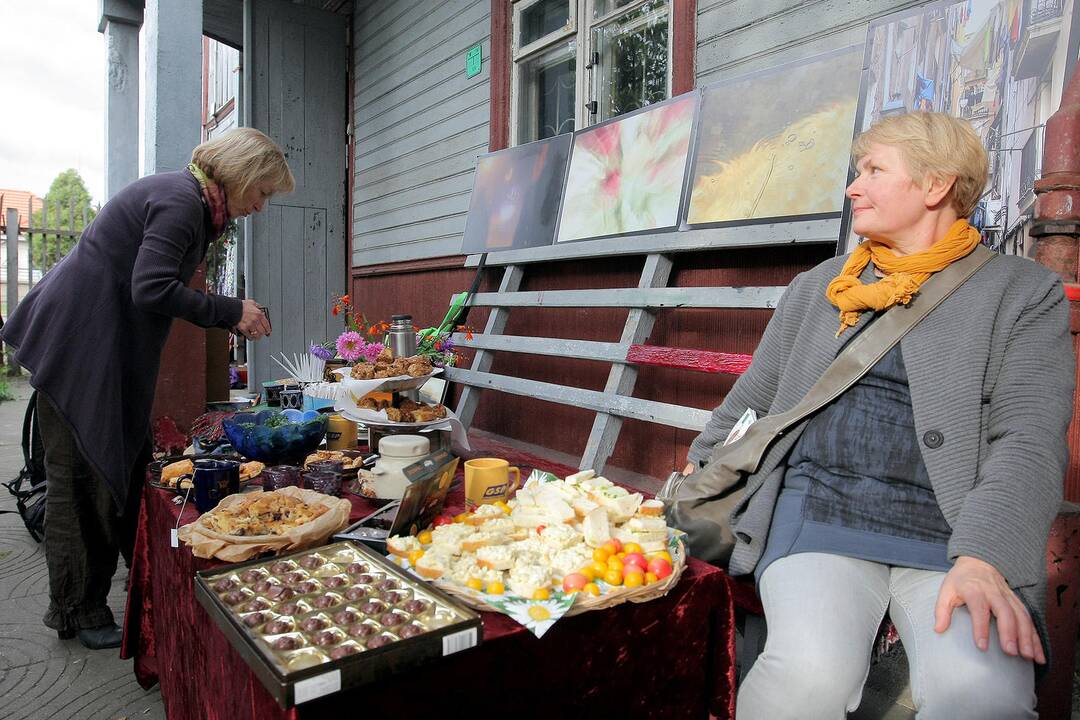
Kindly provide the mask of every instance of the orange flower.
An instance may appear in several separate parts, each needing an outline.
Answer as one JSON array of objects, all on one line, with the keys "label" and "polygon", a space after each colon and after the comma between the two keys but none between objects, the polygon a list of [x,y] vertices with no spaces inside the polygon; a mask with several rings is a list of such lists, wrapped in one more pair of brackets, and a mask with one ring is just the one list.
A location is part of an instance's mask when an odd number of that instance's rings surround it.
[{"label": "orange flower", "polygon": [[372,324],[368,331],[368,335],[373,335],[377,333],[378,329],[378,325]]},{"label": "orange flower", "polygon": [[341,298],[340,299],[342,303],[350,303],[350,296],[348,294],[341,296]]},{"label": "orange flower", "polygon": [[340,309],[338,305],[334,305],[332,309],[332,315],[336,316],[340,314]]},{"label": "orange flower", "polygon": [[471,330],[466,330],[466,340],[473,340],[473,334]]}]

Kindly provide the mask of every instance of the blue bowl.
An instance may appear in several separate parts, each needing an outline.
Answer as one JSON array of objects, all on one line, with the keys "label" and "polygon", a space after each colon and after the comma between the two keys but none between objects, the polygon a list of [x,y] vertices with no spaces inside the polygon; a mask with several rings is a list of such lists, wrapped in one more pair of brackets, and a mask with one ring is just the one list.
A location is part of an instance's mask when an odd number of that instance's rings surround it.
[{"label": "blue bowl", "polygon": [[267,427],[264,422],[278,413],[272,410],[265,410],[257,413],[239,413],[222,421],[222,426],[231,444],[242,456],[271,465],[286,464],[297,464],[318,447],[325,435],[329,416],[323,415],[301,422],[291,423],[275,427]]}]

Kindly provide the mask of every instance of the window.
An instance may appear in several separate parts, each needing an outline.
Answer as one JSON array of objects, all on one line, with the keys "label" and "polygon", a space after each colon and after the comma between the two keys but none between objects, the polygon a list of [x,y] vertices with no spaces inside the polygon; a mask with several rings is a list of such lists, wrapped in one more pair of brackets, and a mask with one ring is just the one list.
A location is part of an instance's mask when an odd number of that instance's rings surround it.
[{"label": "window", "polygon": [[207,84],[207,114],[211,116],[215,114],[231,100],[237,98],[239,82],[239,51],[211,39],[208,43]]},{"label": "window", "polygon": [[526,143],[581,128],[665,99],[671,96],[671,0],[515,0],[513,8],[511,104],[512,144]]}]

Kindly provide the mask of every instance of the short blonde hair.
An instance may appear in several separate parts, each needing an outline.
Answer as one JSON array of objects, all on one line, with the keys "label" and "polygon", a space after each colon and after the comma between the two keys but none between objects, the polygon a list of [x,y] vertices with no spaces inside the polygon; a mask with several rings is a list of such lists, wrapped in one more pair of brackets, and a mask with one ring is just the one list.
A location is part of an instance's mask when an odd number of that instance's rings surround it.
[{"label": "short blonde hair", "polygon": [[856,163],[869,152],[870,144],[891,145],[899,150],[913,179],[918,183],[928,176],[940,179],[955,177],[955,182],[950,192],[952,205],[962,219],[969,217],[975,208],[988,180],[988,157],[980,139],[970,124],[958,118],[941,113],[918,111],[882,118],[855,139],[852,149],[852,157]]},{"label": "short blonde hair", "polygon": [[211,180],[223,186],[228,195],[243,196],[250,187],[259,183],[273,183],[275,193],[290,193],[296,185],[281,148],[265,134],[253,128],[232,129],[215,138],[201,144],[193,150],[191,161],[202,169]]}]

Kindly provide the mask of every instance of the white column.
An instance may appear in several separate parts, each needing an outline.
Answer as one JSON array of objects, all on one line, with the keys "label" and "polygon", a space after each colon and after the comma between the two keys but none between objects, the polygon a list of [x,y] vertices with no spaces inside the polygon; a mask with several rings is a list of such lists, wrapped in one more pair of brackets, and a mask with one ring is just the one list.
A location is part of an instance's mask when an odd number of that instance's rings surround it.
[{"label": "white column", "polygon": [[142,8],[127,0],[101,0],[101,17],[98,30],[105,35],[106,59],[105,163],[105,200],[110,199],[119,190],[139,177],[138,159],[139,117],[139,28],[142,23]]},{"label": "white column", "polygon": [[189,162],[191,151],[201,140],[202,74],[202,0],[146,0],[144,14],[145,70],[144,158],[143,175],[183,168]]}]

